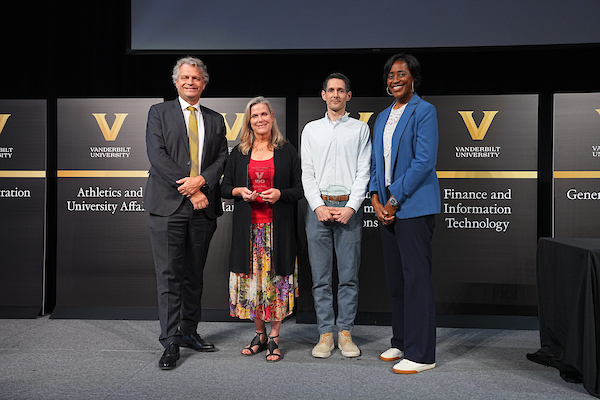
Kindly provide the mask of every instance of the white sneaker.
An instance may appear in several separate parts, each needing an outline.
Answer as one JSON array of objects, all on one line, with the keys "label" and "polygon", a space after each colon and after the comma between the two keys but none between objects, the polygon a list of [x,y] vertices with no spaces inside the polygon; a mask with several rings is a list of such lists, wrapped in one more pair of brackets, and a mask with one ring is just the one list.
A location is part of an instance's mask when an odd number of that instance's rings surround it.
[{"label": "white sneaker", "polygon": [[312,353],[313,357],[320,358],[327,358],[331,356],[331,352],[335,347],[332,333],[328,331],[328,333],[320,335],[320,339],[316,346],[312,349]]},{"label": "white sneaker", "polygon": [[384,361],[393,361],[401,359],[404,355],[403,351],[393,347],[389,349],[380,354],[380,359]]},{"label": "white sneaker", "polygon": [[418,363],[411,361],[407,359],[403,359],[393,367],[393,372],[400,374],[412,374],[428,370],[434,368],[436,364],[435,363],[427,364]]},{"label": "white sneaker", "polygon": [[352,340],[351,333],[347,330],[341,330],[338,335],[338,346],[341,350],[341,354],[346,357],[357,357],[361,355],[360,350]]}]

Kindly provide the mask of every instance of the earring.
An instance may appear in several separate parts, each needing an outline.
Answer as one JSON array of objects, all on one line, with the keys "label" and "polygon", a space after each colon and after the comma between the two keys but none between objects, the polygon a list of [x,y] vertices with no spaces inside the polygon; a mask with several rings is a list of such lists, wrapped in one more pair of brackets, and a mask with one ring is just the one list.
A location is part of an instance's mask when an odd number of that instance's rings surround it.
[{"label": "earring", "polygon": [[412,92],[415,93],[414,80],[412,83]]},{"label": "earring", "polygon": [[388,95],[393,97],[393,93],[391,92],[389,87],[386,87],[386,92]]}]

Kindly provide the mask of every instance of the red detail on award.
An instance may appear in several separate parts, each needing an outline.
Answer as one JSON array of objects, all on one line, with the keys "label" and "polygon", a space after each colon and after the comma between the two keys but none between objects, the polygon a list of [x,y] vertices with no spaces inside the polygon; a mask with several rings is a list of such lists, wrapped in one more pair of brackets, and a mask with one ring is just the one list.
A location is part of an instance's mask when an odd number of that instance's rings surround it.
[{"label": "red detail on award", "polygon": [[[248,173],[248,185],[250,190],[254,190],[259,193],[268,189],[272,188],[273,184],[274,168],[274,160],[272,159],[260,161],[251,159],[247,169]],[[265,203],[259,194],[254,202],[251,203],[251,223],[268,223],[272,222],[272,205]]]},{"label": "red detail on award", "polygon": [[248,173],[248,185],[249,189],[260,193],[273,187],[274,165],[273,158],[266,160],[255,160],[251,159],[247,169]]}]

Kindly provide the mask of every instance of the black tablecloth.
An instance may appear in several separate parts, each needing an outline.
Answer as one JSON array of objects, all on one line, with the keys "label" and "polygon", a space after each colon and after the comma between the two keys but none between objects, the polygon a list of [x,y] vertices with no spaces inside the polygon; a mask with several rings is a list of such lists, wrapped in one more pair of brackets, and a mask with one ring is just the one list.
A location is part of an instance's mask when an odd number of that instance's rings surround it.
[{"label": "black tablecloth", "polygon": [[600,343],[600,238],[567,238],[561,239],[539,238],[537,253],[537,273],[541,348],[536,352],[526,356],[532,361],[557,368],[562,378],[569,382],[582,382],[587,391],[593,396],[600,397],[599,357]]}]

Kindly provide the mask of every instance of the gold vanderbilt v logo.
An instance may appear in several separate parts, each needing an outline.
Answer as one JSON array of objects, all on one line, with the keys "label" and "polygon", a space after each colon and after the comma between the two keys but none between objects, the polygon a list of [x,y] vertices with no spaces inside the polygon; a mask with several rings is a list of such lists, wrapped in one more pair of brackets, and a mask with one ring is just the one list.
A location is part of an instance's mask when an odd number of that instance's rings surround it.
[{"label": "gold vanderbilt v logo", "polygon": [[495,116],[499,111],[483,111],[484,116],[478,128],[473,118],[473,111],[457,111],[462,117],[467,128],[473,140],[483,140]]},{"label": "gold vanderbilt v logo", "polygon": [[[600,115],[600,109],[596,109],[596,110]],[[0,126],[0,131],[1,129],[1,124]]]},{"label": "gold vanderbilt v logo", "polygon": [[12,114],[0,114],[0,135],[8,119],[11,115]]},{"label": "gold vanderbilt v logo", "polygon": [[370,118],[374,113],[372,112],[359,112],[359,116],[360,116],[359,120],[363,122],[368,123]]},{"label": "gold vanderbilt v logo", "polygon": [[236,140],[241,130],[243,119],[243,113],[235,113],[236,115],[236,119],[234,122],[233,126],[230,128],[225,117],[226,117],[227,113],[221,113],[225,121],[226,129],[226,136],[228,141],[231,141]]},{"label": "gold vanderbilt v logo", "polygon": [[96,119],[99,126],[106,141],[114,141],[117,137],[125,119],[128,113],[115,113],[116,118],[111,129],[106,121],[106,113],[93,113],[93,115]]}]

